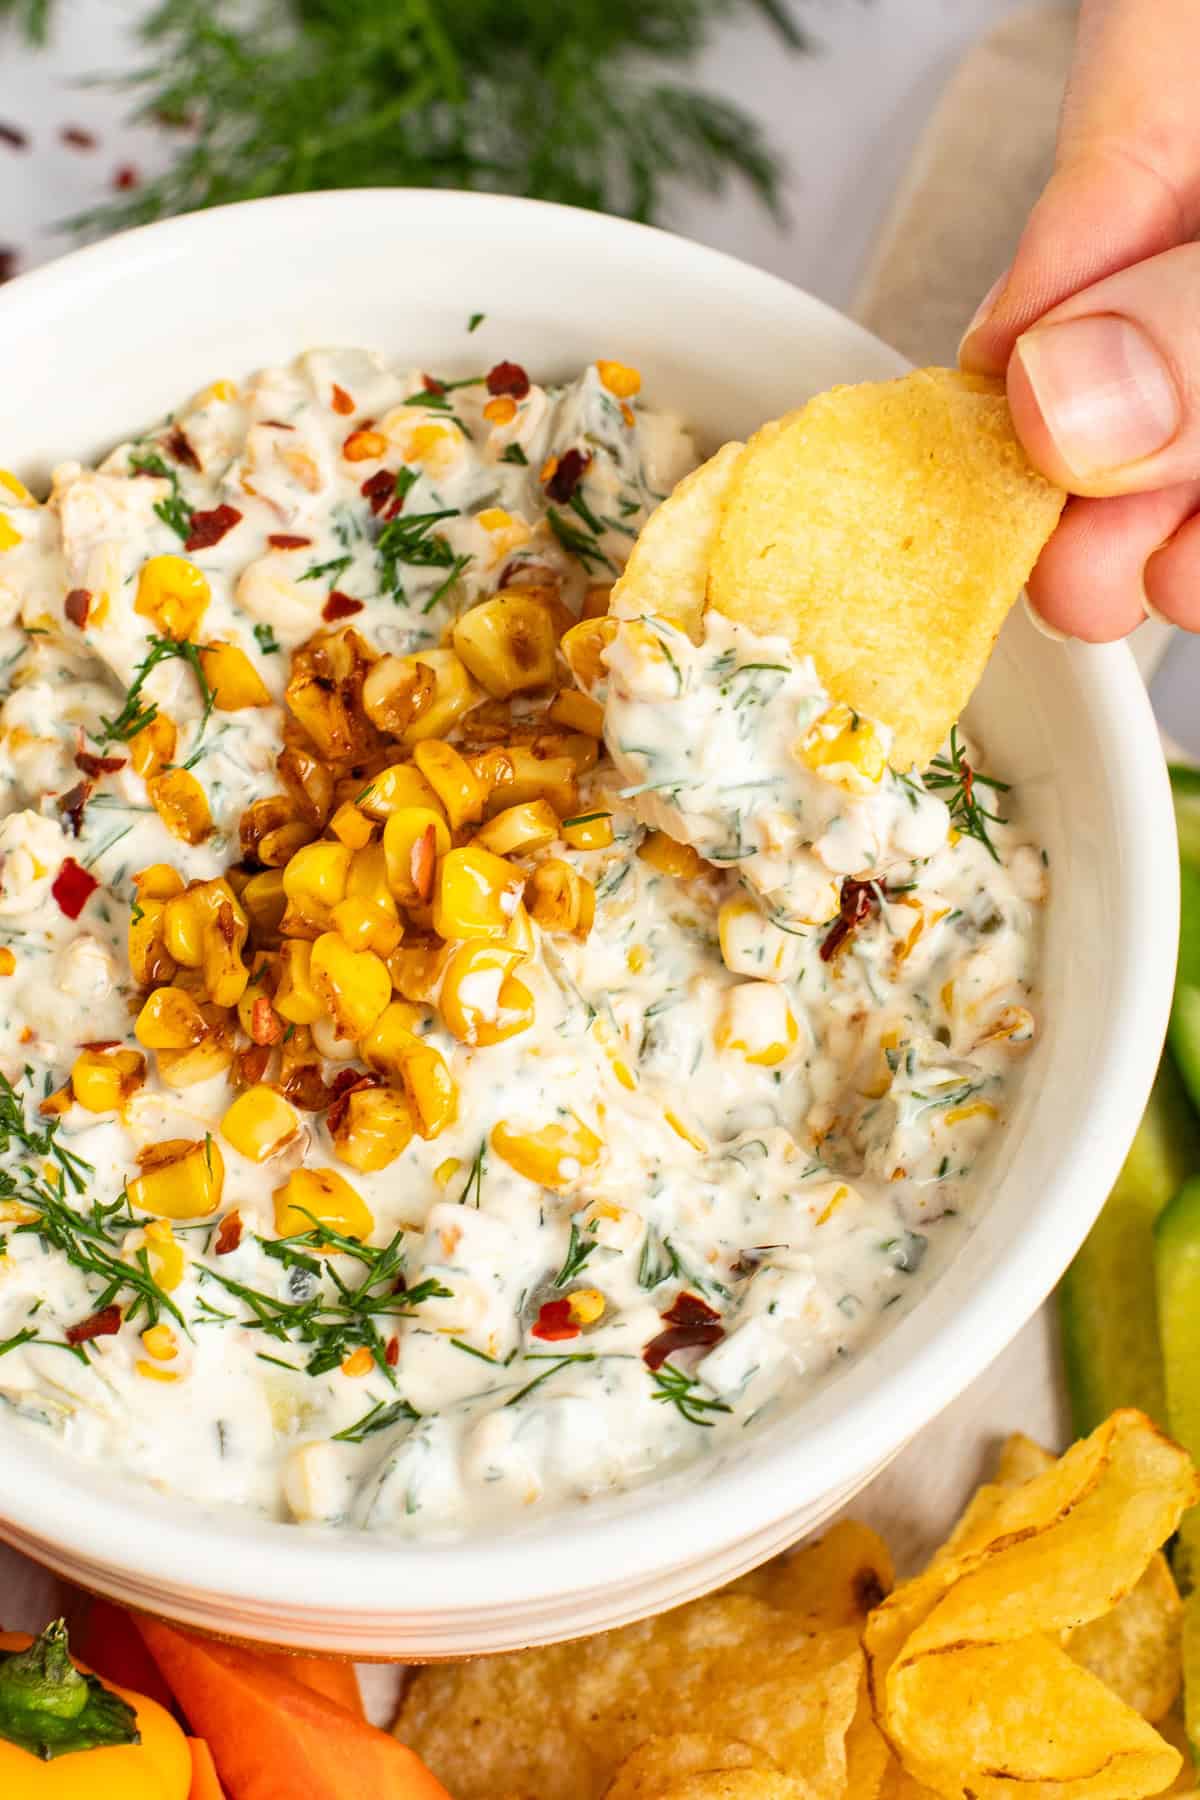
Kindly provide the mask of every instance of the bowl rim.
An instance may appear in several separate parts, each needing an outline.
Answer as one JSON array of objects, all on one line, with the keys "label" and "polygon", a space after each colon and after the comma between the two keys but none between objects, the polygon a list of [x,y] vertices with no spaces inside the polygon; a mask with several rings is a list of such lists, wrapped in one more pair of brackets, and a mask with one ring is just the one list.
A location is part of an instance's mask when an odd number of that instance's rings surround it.
[{"label": "bowl rim", "polygon": [[[97,1568],[133,1570],[140,1585],[227,1601],[360,1616],[485,1615],[586,1594],[609,1577],[623,1585],[692,1562],[766,1526],[817,1492],[835,1489],[866,1466],[863,1443],[898,1448],[896,1419],[907,1439],[950,1403],[997,1355],[1046,1296],[1087,1231],[1132,1139],[1149,1091],[1170,1005],[1178,924],[1176,842],[1169,784],[1148,696],[1125,646],[1061,646],[1122,749],[1106,768],[1131,950],[1120,966],[1116,1002],[1124,1028],[1105,1046],[1090,1115],[1104,1122],[1096,1143],[1060,1171],[1053,1207],[1038,1208],[1008,1257],[981,1279],[973,1298],[850,1407],[787,1441],[778,1441],[749,1467],[713,1468],[687,1493],[632,1489],[620,1516],[595,1517],[579,1504],[550,1515],[541,1533],[448,1543],[398,1539],[386,1533],[313,1530],[192,1504],[139,1487],[85,1490],[87,1465],[21,1436],[22,1455],[6,1462],[0,1522],[28,1541],[62,1545]],[[649,226],[537,201],[454,191],[376,188],[268,198],[163,221],[94,244],[16,279],[0,293],[0,326],[71,289],[81,316],[88,287],[135,275],[139,267],[199,255],[208,242],[255,235],[266,208],[274,230],[318,231],[332,213],[450,215],[462,231],[501,210],[535,232],[553,231],[560,245],[599,254],[614,242],[702,287],[706,278],[739,282],[749,306],[796,306],[879,349],[879,340],[803,289],[730,256]]]}]

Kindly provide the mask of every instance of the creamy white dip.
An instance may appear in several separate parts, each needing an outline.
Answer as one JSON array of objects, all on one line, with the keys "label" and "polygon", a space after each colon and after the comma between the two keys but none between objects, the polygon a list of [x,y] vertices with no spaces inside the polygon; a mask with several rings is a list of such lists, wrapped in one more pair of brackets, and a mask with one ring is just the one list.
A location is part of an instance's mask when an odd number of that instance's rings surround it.
[{"label": "creamy white dip", "polygon": [[[246,810],[280,792],[290,658],[320,633],[350,628],[374,654],[451,659],[449,626],[497,590],[535,589],[560,631],[597,612],[646,514],[696,459],[681,426],[642,407],[633,372],[602,362],[563,387],[537,387],[510,364],[459,385],[340,350],[210,389],[96,469],[62,465],[44,505],[0,474],[0,1070],[0,1403],[72,1450],[170,1491],[302,1521],[444,1537],[607,1492],[728,1449],[865,1343],[918,1291],[986,1190],[986,1147],[1002,1130],[1032,1019],[1045,860],[1021,830],[1018,798],[970,775],[975,751],[957,743],[933,790],[886,767],[887,731],[832,706],[808,660],[712,615],[699,645],[662,619],[625,621],[590,673],[609,754],[546,708],[553,685],[501,702],[478,690],[441,733],[485,772],[510,741],[574,763],[544,797],[565,833],[512,853],[513,883],[491,942],[519,950],[506,966],[471,968],[450,1007],[442,954],[425,1002],[403,1001],[414,1039],[437,1052],[454,1092],[452,1118],[424,1136],[399,1075],[325,1014],[299,1026],[277,1010],[279,937],[252,938],[253,982],[225,1011],[229,1053],[215,1073],[182,1086],[177,1055],[148,1046],[143,1013],[150,988],[175,983],[207,1005],[194,969],[135,980],[129,933],[155,904],[144,872],[165,864],[184,883],[248,879]],[[383,1167],[346,1164],[329,1098],[347,1069],[379,1080],[413,1134]],[[349,1182],[369,1224],[322,1235],[293,1215],[281,1239],[278,1194],[301,1169]],[[205,603],[180,644],[144,604],[147,562],[180,557],[201,575]],[[270,1157],[252,1161],[225,1126],[247,1084],[290,1096],[296,1128]],[[380,842],[379,774],[414,752],[396,737],[336,766],[340,797]],[[264,690],[253,704],[214,704],[196,657],[233,645]],[[137,1203],[157,1146],[182,1141],[198,1148],[171,1201],[169,1220]],[[595,895],[561,927],[537,900],[536,871],[551,863],[574,870]],[[133,1072],[107,1109],[80,1104],[88,1058],[109,1070],[123,1051]],[[460,1019],[509,1017],[514,975],[524,990],[522,1027],[495,1042],[469,1041]],[[187,807],[199,789],[211,823],[185,842],[161,780],[181,775]],[[138,774],[134,752],[149,708],[176,728],[157,764]],[[400,885],[403,950],[429,932],[430,908]],[[478,818],[436,844],[470,844]],[[510,804],[493,788],[485,818]]]}]

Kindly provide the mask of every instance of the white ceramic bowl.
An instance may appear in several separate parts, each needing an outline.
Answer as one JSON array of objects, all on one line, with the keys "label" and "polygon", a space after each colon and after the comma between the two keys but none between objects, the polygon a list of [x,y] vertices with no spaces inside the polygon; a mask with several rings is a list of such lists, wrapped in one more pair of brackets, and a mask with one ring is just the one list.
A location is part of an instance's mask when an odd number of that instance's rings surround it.
[{"label": "white ceramic bowl", "polygon": [[[1176,840],[1162,760],[1148,703],[1126,650],[1050,643],[1015,615],[972,710],[972,724],[1019,790],[1032,829],[1049,848],[1052,877],[1040,1037],[972,1233],[918,1306],[854,1364],[745,1446],[736,1467],[704,1468],[461,1546],[419,1546],[256,1520],[137,1488],[0,1421],[0,1534],[86,1586],[207,1629],[283,1644],[378,1656],[435,1657],[499,1649],[608,1627],[698,1594],[760,1561],[823,1520],[998,1354],[1049,1291],[1088,1229],[1137,1126],[1163,1036],[1177,937]],[[234,376],[323,342],[377,347],[442,371],[515,357],[542,378],[564,375],[599,353],[638,365],[654,404],[678,409],[711,447],[831,384],[898,373],[899,356],[820,303],[778,280],[688,242],[604,217],[508,199],[370,190],[266,201],[168,222],[80,252],[0,292],[4,461],[37,482],[58,458],[102,450],[218,375]],[[465,321],[479,309],[487,320],[468,341]]]}]

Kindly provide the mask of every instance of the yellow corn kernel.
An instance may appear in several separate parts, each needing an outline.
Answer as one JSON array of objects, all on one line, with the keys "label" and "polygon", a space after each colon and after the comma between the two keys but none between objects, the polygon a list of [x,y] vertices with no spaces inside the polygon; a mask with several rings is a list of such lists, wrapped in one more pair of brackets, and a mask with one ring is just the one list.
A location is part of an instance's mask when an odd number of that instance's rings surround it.
[{"label": "yellow corn kernel", "polygon": [[508,807],[493,816],[478,832],[474,842],[497,856],[531,853],[546,846],[557,838],[560,829],[558,817],[545,799],[537,799]]},{"label": "yellow corn kernel", "polygon": [[440,809],[410,806],[393,813],[384,824],[383,842],[388,884],[393,894],[402,904],[427,903],[433,896],[437,861],[450,850],[452,841],[448,826]]},{"label": "yellow corn kernel", "polygon": [[0,552],[9,550],[21,544],[23,540],[22,535],[5,515],[0,512]]},{"label": "yellow corn kernel", "polygon": [[224,378],[220,378],[210,384],[196,395],[191,404],[193,409],[200,410],[212,403],[236,403],[240,397],[240,390],[234,381]]},{"label": "yellow corn kernel", "polygon": [[376,1366],[374,1357],[370,1349],[364,1345],[354,1349],[340,1364],[340,1373],[351,1378],[362,1378],[369,1374]]},{"label": "yellow corn kernel", "polygon": [[457,1091],[448,1066],[438,1050],[422,1041],[405,1049],[400,1061],[400,1075],[413,1116],[416,1131],[423,1139],[432,1140],[454,1121],[457,1111]]},{"label": "yellow corn kernel", "polygon": [[482,818],[487,794],[486,787],[460,753],[452,746],[438,739],[425,739],[413,747],[413,762],[435,794],[452,830],[456,831]]},{"label": "yellow corn kernel", "polygon": [[207,798],[199,781],[187,769],[178,768],[149,777],[146,784],[149,798],[163,823],[172,834],[193,846],[202,843],[212,834],[213,826]]},{"label": "yellow corn kernel", "polygon": [[607,674],[602,655],[617,636],[618,621],[608,616],[584,618],[565,633],[560,642],[560,648],[574,677],[582,689],[587,690],[598,684]]},{"label": "yellow corn kernel", "polygon": [[643,841],[637,851],[638,858],[657,872],[689,881],[705,872],[706,864],[693,846],[679,843],[663,831],[651,831]]},{"label": "yellow corn kernel", "polygon": [[205,678],[214,697],[214,705],[218,710],[229,711],[266,707],[272,704],[272,696],[246,653],[235,645],[220,640],[200,648],[199,655]]},{"label": "yellow corn kernel", "polygon": [[199,1043],[208,1035],[208,1027],[192,995],[184,989],[172,985],[154,989],[143,1005],[133,1028],[138,1041],[149,1049],[183,1050]]},{"label": "yellow corn kernel", "polygon": [[353,800],[354,805],[370,819],[383,822],[393,813],[410,806],[440,811],[437,795],[419,770],[411,763],[396,763],[382,770],[359,786]]},{"label": "yellow corn kernel", "polygon": [[147,1223],[143,1233],[153,1278],[165,1292],[172,1292],[180,1285],[185,1273],[187,1261],[183,1247],[174,1236],[170,1224],[166,1220],[156,1219]]},{"label": "yellow corn kernel", "polygon": [[850,1196],[851,1192],[850,1188],[844,1184],[838,1184],[827,1202],[815,1220],[815,1225],[820,1226],[828,1222],[842,1207]]},{"label": "yellow corn kernel", "polygon": [[492,1045],[529,1028],[534,1018],[534,1000],[529,988],[512,974],[523,958],[522,952],[494,942],[476,941],[460,945],[448,959],[439,997],[439,1009],[446,1028],[460,1041],[472,1047]]},{"label": "yellow corn kernel", "polygon": [[470,673],[491,696],[500,698],[550,685],[555,679],[557,642],[554,617],[543,601],[527,591],[515,588],[500,593],[476,605],[460,617],[453,630],[454,648]]},{"label": "yellow corn kernel", "polygon": [[192,884],[188,892],[194,899],[201,915],[201,969],[208,998],[214,1005],[226,1008],[236,1005],[247,986],[249,972],[241,957],[249,933],[249,920],[227,880],[217,878]]},{"label": "yellow corn kernel", "polygon": [[166,714],[158,712],[153,719],[129,740],[130,761],[135,772],[147,781],[160,774],[173,759],[176,747],[177,733],[174,723]]},{"label": "yellow corn kernel", "polygon": [[153,557],[144,564],[140,572],[134,610],[140,616],[150,619],[160,634],[180,640],[192,638],[203,619],[211,598],[209,582],[201,570],[192,562],[181,556],[168,554]]},{"label": "yellow corn kernel", "polygon": [[786,1059],[798,1040],[798,1025],[782,987],[769,982],[745,981],[727,992],[715,1030],[715,1041],[718,1049],[738,1052],[751,1064],[773,1068]]},{"label": "yellow corn kernel", "polygon": [[347,1096],[344,1108],[330,1128],[335,1150],[340,1159],[361,1172],[376,1172],[390,1165],[407,1147],[414,1134],[414,1121],[406,1095],[393,1087],[355,1089]]},{"label": "yellow corn kernel", "polygon": [[590,1325],[595,1323],[603,1316],[606,1305],[604,1295],[596,1288],[586,1288],[573,1291],[568,1297],[569,1310],[572,1321],[581,1325]]},{"label": "yellow corn kernel", "polygon": [[567,932],[584,939],[591,930],[595,913],[595,892],[591,883],[569,864],[560,859],[548,859],[535,869],[526,886],[526,903],[532,917],[542,929],[553,932]]},{"label": "yellow corn kernel", "polygon": [[273,1088],[260,1084],[248,1088],[237,1097],[221,1119],[221,1133],[235,1150],[252,1162],[260,1164],[295,1142],[301,1128],[300,1116],[288,1100]]},{"label": "yellow corn kernel", "polygon": [[371,819],[350,802],[344,802],[334,813],[329,823],[329,829],[342,845],[353,852],[364,848],[371,840],[373,828]]},{"label": "yellow corn kernel", "polygon": [[0,947],[0,977],[8,977],[15,973],[16,967],[16,957],[10,947]]},{"label": "yellow corn kernel", "polygon": [[183,892],[164,902],[163,931],[166,950],[174,961],[188,968],[200,968],[203,959],[204,941],[204,911],[195,892]]},{"label": "yellow corn kernel", "polygon": [[989,1101],[977,1100],[948,1110],[942,1117],[946,1126],[951,1126],[978,1118],[995,1119],[999,1116],[997,1108]]},{"label": "yellow corn kernel", "polygon": [[171,865],[161,863],[152,865],[134,874],[133,879],[139,902],[149,899],[165,901],[182,894],[185,888],[184,880]]},{"label": "yellow corn kernel", "polygon": [[209,1136],[202,1140],[177,1139],[164,1141],[144,1148],[138,1155],[140,1173],[126,1182],[129,1199],[133,1206],[164,1218],[183,1219],[206,1216],[219,1206],[223,1188],[224,1165],[220,1150],[214,1139]]},{"label": "yellow corn kernel", "polygon": [[680,1138],[700,1153],[707,1153],[709,1146],[703,1138],[686,1124],[676,1112],[670,1109],[665,1109],[664,1116],[666,1123]]},{"label": "yellow corn kernel", "polygon": [[502,858],[475,844],[450,851],[438,862],[433,900],[433,923],[436,933],[446,939],[503,937],[521,895],[523,880],[520,872]]},{"label": "yellow corn kernel", "polygon": [[404,461],[409,462],[432,461],[440,465],[447,461],[446,452],[451,445],[456,445],[456,439],[449,428],[438,421],[419,423],[409,432],[404,452]]},{"label": "yellow corn kernel", "polygon": [[251,876],[242,889],[240,896],[240,902],[257,942],[274,939],[278,934],[287,902],[281,868],[267,868]]},{"label": "yellow corn kernel", "polygon": [[288,900],[315,913],[327,911],[344,898],[353,850],[344,843],[322,840],[305,845],[296,851],[283,870],[283,889]]},{"label": "yellow corn kernel", "polygon": [[402,932],[398,919],[394,917],[389,941],[376,942],[377,938],[386,937],[384,916],[372,901],[357,897],[348,897],[333,908],[331,917],[334,928],[349,948],[354,951],[375,949],[385,956],[401,942]]},{"label": "yellow corn kernel", "polygon": [[148,1355],[159,1362],[170,1362],[178,1356],[178,1343],[175,1333],[169,1325],[161,1322],[144,1330],[141,1334],[141,1342]]},{"label": "yellow corn kernel", "polygon": [[416,1031],[424,1016],[421,1006],[402,1000],[390,1002],[372,1028],[362,1039],[358,1049],[370,1067],[392,1075],[399,1075],[402,1059],[405,1053],[420,1042]]},{"label": "yellow corn kernel", "polygon": [[[455,650],[442,646],[398,658],[385,658],[380,661],[399,666],[392,672],[395,679],[421,682],[421,692],[428,692],[428,699],[416,715],[394,733],[407,746],[427,738],[444,736],[455,722],[481,700],[482,694]],[[382,686],[382,679],[375,681],[378,663],[364,685],[363,698],[368,715],[373,717],[372,702],[375,686]]]},{"label": "yellow corn kernel", "polygon": [[571,847],[584,852],[606,848],[613,843],[612,815],[606,811],[579,816],[563,821],[561,831],[562,839]]},{"label": "yellow corn kernel", "polygon": [[200,1043],[188,1049],[176,1050],[163,1050],[156,1052],[156,1067],[159,1078],[166,1085],[174,1089],[183,1089],[211,1079],[229,1068],[233,1060],[233,1047],[226,1033],[214,1030]]},{"label": "yellow corn kernel", "polygon": [[648,959],[648,954],[644,946],[634,945],[626,952],[626,964],[631,973],[637,974],[642,972],[646,967]]},{"label": "yellow corn kernel", "polygon": [[444,943],[434,941],[426,943],[404,944],[387,959],[394,989],[409,1003],[433,1004],[450,950]]},{"label": "yellow corn kernel", "polygon": [[603,1147],[601,1140],[576,1117],[566,1123],[554,1123],[532,1131],[523,1130],[509,1121],[499,1121],[491,1133],[490,1142],[497,1155],[529,1180],[557,1192],[567,1191],[599,1162]]},{"label": "yellow corn kernel", "polygon": [[577,689],[563,688],[555,697],[547,711],[547,719],[573,733],[581,733],[597,740],[602,739],[604,730],[604,709],[595,699]]},{"label": "yellow corn kernel", "polygon": [[379,431],[368,429],[360,429],[350,433],[343,443],[342,454],[347,461],[356,462],[381,459],[387,454],[388,441],[385,435]]},{"label": "yellow corn kernel", "polygon": [[512,805],[541,798],[546,800],[558,817],[569,816],[578,811],[578,792],[574,759],[568,754],[542,754],[536,746],[510,743],[500,753],[507,765],[506,778],[490,794],[488,811],[492,813]]},{"label": "yellow corn kernel", "polygon": [[143,900],[139,897],[131,913],[127,934],[128,952],[131,970],[136,983],[143,987],[169,980],[175,970],[176,965],[165,945],[165,926],[166,902],[152,899]]},{"label": "yellow corn kernel", "polygon": [[596,365],[598,375],[603,386],[618,399],[627,400],[637,395],[641,387],[641,376],[638,370],[617,361],[598,359]]},{"label": "yellow corn kernel", "polygon": [[139,1359],[135,1364],[135,1372],[142,1378],[149,1379],[162,1383],[174,1383],[178,1378],[177,1372],[163,1367],[153,1362]]},{"label": "yellow corn kernel", "polygon": [[146,1066],[145,1057],[133,1050],[117,1048],[101,1050],[82,1050],[73,1064],[70,1079],[71,1091],[76,1102],[90,1112],[103,1113],[118,1110],[144,1082]]},{"label": "yellow corn kernel", "polygon": [[279,974],[273,1002],[274,1008],[283,1018],[296,1025],[311,1025],[321,1018],[327,1008],[313,981],[311,970],[312,943],[302,939],[288,939],[281,947],[279,954]]},{"label": "yellow corn kernel", "polygon": [[794,756],[807,767],[824,775],[835,784],[855,793],[869,792],[882,780],[887,764],[887,750],[874,725],[843,703],[836,703],[817,719],[795,748]]},{"label": "yellow corn kernel", "polygon": [[509,395],[499,395],[488,400],[482,410],[483,416],[494,426],[498,427],[506,425],[516,416],[517,406],[515,399]]},{"label": "yellow corn kernel", "polygon": [[312,984],[334,1021],[340,1035],[356,1042],[368,1032],[381,1016],[391,997],[392,983],[386,963],[371,951],[351,950],[336,932],[327,932],[318,937],[311,949],[310,974]]},{"label": "yellow corn kernel", "polygon": [[345,1236],[361,1240],[366,1239],[374,1228],[373,1215],[354,1187],[334,1170],[326,1168],[301,1168],[292,1172],[288,1180],[274,1192],[274,1222],[277,1235],[284,1238],[312,1231],[315,1224],[323,1225]]},{"label": "yellow corn kernel", "polygon": [[22,481],[10,471],[0,468],[0,489],[23,507],[35,507],[38,503]]},{"label": "yellow corn kernel", "polygon": [[341,930],[340,918],[353,901],[356,910],[367,907],[373,922],[371,934],[364,943],[354,943],[355,948],[369,947],[384,956],[389,956],[402,940],[403,928],[398,913],[395,899],[388,884],[386,854],[382,843],[376,842],[355,853],[352,859],[348,876],[345,900],[333,909],[334,922]]}]

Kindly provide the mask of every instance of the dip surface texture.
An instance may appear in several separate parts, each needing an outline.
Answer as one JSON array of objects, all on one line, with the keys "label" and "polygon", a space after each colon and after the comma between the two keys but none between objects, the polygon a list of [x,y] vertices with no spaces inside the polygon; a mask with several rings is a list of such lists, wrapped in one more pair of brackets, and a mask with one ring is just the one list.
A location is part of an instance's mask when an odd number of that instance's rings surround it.
[{"label": "dip surface texture", "polygon": [[515,363],[453,382],[354,351],[316,351],[244,384],[221,380],[95,469],[63,464],[43,505],[0,471],[0,1403],[74,1452],[191,1498],[314,1523],[449,1538],[729,1454],[905,1309],[979,1204],[1034,1026],[1045,859],[1021,830],[1019,798],[975,770],[975,749],[957,737],[927,778],[891,771],[887,729],[831,703],[809,661],[711,613],[699,644],[665,618],[607,619],[607,594],[645,517],[697,459],[681,425],[642,407],[636,371],[603,360],[563,387],[537,387]]}]

